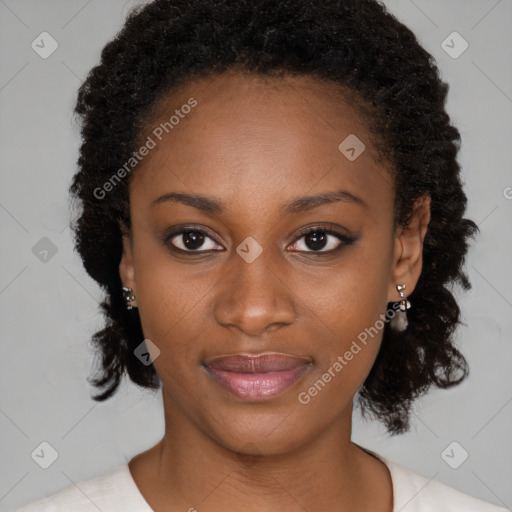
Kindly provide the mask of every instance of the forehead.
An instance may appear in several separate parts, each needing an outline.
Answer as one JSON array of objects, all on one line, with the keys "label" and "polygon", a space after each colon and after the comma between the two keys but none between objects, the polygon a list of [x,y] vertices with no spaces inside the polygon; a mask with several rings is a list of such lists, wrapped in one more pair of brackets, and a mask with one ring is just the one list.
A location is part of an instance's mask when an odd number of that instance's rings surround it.
[{"label": "forehead", "polygon": [[374,145],[374,137],[357,107],[355,94],[329,83],[308,76],[289,76],[273,78],[235,72],[226,73],[192,82],[162,96],[147,118],[140,140],[145,142],[149,136],[156,143],[138,167],[132,181],[132,191],[156,197],[162,193],[176,191],[224,198],[232,206],[242,196],[247,207],[251,202],[276,201],[285,197],[344,188],[371,201],[372,195],[390,194],[392,187],[389,166],[379,158]]}]

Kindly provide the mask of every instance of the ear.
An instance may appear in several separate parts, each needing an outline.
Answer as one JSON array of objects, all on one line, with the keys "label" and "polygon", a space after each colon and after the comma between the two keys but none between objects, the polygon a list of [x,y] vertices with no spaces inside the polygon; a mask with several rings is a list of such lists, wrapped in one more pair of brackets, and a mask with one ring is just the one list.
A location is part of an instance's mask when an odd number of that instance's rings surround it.
[{"label": "ear", "polygon": [[430,196],[426,195],[418,199],[415,203],[411,217],[407,225],[397,229],[395,236],[395,242],[392,275],[388,296],[388,302],[395,302],[399,300],[399,294],[396,288],[397,284],[406,284],[405,294],[406,296],[411,294],[416,286],[418,280],[421,273],[423,261],[423,243],[430,220],[430,210],[431,200]]},{"label": "ear", "polygon": [[[121,224],[122,239],[123,245],[123,251],[119,267],[119,274],[124,287],[132,288],[133,292],[133,295],[137,296],[136,294],[135,271],[133,261],[132,236],[124,224]],[[136,307],[136,300],[131,303]]]}]

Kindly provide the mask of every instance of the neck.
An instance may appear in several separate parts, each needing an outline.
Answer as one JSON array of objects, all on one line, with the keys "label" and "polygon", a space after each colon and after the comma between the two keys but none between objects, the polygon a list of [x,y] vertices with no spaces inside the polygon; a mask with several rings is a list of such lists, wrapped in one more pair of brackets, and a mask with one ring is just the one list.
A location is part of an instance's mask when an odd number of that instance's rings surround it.
[{"label": "neck", "polygon": [[367,454],[351,442],[351,428],[352,406],[339,417],[314,439],[283,453],[262,453],[264,445],[247,444],[242,449],[234,450],[209,436],[180,411],[164,391],[166,430],[163,438],[156,446],[130,461],[130,469],[143,495],[154,510],[207,510],[211,512],[230,510],[270,511],[277,510],[303,511],[324,510],[356,511],[367,509],[388,511],[392,508],[376,508],[374,503],[375,485],[369,486],[369,472],[383,471],[382,462]]}]

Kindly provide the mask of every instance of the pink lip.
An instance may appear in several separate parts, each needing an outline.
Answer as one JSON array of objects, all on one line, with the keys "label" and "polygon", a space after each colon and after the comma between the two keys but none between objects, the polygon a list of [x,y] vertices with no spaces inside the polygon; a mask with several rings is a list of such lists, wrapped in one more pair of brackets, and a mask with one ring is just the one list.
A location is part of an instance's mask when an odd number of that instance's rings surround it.
[{"label": "pink lip", "polygon": [[279,394],[294,384],[307,370],[312,361],[308,358],[274,353],[266,353],[257,355],[246,355],[240,354],[220,357],[209,360],[204,365],[209,375],[222,386],[243,400],[252,401],[259,401],[268,399]]}]

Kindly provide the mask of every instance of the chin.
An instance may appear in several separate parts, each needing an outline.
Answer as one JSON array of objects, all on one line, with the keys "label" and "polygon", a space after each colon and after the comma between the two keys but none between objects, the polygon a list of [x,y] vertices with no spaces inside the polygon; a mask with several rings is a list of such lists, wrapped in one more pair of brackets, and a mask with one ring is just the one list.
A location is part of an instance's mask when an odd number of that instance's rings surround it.
[{"label": "chin", "polygon": [[263,455],[268,456],[285,454],[301,447],[311,441],[315,436],[313,428],[309,429],[306,418],[301,418],[292,413],[264,412],[253,406],[253,411],[223,415],[222,421],[211,424],[207,427],[210,437],[226,449],[236,453],[247,455]]}]

